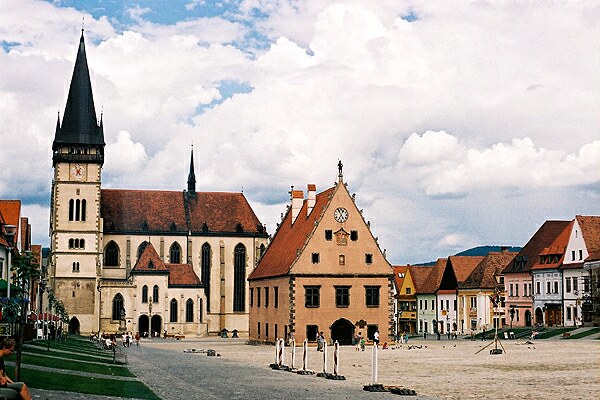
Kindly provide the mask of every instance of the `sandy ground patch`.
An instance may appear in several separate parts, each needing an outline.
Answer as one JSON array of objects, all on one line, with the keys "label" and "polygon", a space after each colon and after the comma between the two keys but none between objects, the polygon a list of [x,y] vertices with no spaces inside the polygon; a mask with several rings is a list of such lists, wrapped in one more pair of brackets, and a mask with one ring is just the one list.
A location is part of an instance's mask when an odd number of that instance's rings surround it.
[{"label": "sandy ground patch", "polygon": [[[507,353],[491,356],[487,350],[474,354],[489,342],[462,340],[448,341],[414,340],[410,344],[378,352],[379,382],[385,385],[397,385],[416,390],[420,396],[449,399],[600,399],[600,340],[537,341],[533,344],[511,341],[502,341]],[[248,345],[242,340],[206,338],[177,341],[159,339],[143,342],[143,346],[156,346],[176,351],[188,349],[214,349],[224,358],[240,364],[256,365],[266,368],[275,361],[275,347],[264,345]],[[348,383],[360,387],[371,382],[371,347],[364,352],[357,351],[351,346],[342,346],[340,353],[340,374],[347,378]],[[308,368],[318,372],[322,370],[323,354],[310,346],[308,354]],[[327,372],[333,372],[333,347],[329,346]],[[301,367],[302,347],[296,347],[296,368]],[[285,364],[290,365],[291,348],[285,347]]]}]

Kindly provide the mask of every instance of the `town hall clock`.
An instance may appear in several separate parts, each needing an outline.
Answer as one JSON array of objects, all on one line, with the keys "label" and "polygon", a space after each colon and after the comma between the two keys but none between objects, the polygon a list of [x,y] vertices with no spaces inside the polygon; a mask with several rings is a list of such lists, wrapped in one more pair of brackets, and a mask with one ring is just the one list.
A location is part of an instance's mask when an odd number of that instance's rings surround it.
[{"label": "town hall clock", "polygon": [[72,164],[70,170],[71,177],[75,180],[84,180],[86,168],[84,164]]},{"label": "town hall clock", "polygon": [[338,222],[342,223],[346,221],[348,218],[348,212],[345,208],[341,207],[339,207],[335,209],[334,214],[334,219]]}]

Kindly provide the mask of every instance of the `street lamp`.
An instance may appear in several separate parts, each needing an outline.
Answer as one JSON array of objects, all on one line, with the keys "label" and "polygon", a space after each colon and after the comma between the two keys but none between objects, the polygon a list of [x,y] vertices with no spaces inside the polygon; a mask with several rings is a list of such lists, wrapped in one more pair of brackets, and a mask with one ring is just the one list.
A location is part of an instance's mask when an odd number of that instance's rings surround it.
[{"label": "street lamp", "polygon": [[11,267],[12,269],[11,258],[14,238],[16,234],[17,227],[15,225],[11,225],[7,224],[8,225],[4,225],[4,235],[7,240],[8,244],[8,256],[7,279],[7,299],[10,299],[10,289]]}]

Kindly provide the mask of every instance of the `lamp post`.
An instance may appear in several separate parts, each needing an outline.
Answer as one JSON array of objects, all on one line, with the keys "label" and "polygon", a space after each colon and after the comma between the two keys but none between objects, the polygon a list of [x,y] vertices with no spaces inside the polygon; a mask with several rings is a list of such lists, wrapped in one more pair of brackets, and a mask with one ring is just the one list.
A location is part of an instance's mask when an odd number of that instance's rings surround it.
[{"label": "lamp post", "polygon": [[10,282],[11,274],[12,262],[11,258],[14,238],[16,234],[17,227],[15,225],[11,225],[7,224],[8,225],[4,225],[4,235],[7,240],[8,244],[8,255],[7,278],[7,299],[10,299],[10,292],[11,286]]}]

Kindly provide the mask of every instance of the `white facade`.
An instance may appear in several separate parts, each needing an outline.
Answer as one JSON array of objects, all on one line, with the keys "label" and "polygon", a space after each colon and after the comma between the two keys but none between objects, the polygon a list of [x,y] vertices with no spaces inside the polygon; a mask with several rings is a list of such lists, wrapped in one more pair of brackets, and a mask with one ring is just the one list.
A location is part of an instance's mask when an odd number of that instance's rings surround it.
[{"label": "white facade", "polygon": [[575,218],[574,223],[566,250],[562,268],[561,269],[563,273],[562,281],[564,303],[563,310],[563,320],[565,326],[575,326],[580,325],[582,317],[582,301],[583,297],[590,294],[590,272],[583,268],[583,262],[589,256],[586,244],[577,219]]}]

